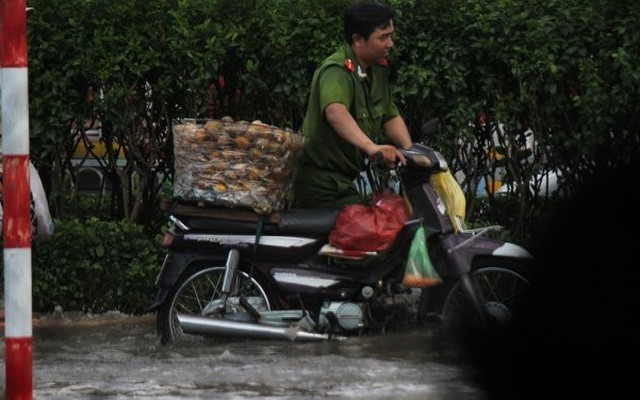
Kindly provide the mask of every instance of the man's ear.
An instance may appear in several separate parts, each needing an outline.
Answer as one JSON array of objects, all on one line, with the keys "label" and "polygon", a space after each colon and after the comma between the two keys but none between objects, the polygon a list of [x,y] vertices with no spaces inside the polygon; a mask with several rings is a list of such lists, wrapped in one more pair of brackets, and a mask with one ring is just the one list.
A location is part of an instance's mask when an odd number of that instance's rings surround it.
[{"label": "man's ear", "polygon": [[365,40],[362,36],[356,33],[355,32],[352,36],[352,41],[354,45],[356,44],[360,44],[364,42]]}]

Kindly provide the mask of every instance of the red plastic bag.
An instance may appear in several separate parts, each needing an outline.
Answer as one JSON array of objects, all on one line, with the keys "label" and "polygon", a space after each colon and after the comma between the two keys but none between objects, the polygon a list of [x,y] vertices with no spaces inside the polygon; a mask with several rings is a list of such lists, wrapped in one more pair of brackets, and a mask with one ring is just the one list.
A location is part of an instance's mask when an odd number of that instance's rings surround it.
[{"label": "red plastic bag", "polygon": [[372,206],[357,204],[349,205],[342,209],[339,215],[334,228],[329,235],[329,243],[338,249],[350,251],[384,251],[392,245],[398,233],[410,216],[407,206],[403,197],[390,190],[385,190],[383,193],[374,194]]}]

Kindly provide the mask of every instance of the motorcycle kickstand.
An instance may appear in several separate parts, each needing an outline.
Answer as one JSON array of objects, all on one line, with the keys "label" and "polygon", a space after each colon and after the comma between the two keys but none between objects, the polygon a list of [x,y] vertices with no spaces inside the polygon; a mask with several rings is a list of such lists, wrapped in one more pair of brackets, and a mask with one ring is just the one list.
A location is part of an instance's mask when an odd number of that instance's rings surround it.
[{"label": "motorcycle kickstand", "polygon": [[256,308],[252,306],[246,298],[245,296],[240,296],[239,299],[240,305],[257,321],[261,319],[261,315],[257,310]]}]

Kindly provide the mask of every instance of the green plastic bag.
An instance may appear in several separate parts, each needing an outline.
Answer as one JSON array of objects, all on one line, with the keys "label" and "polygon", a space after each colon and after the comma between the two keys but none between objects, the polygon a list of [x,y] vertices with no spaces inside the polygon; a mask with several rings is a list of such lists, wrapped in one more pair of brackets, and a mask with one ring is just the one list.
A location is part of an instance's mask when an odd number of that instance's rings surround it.
[{"label": "green plastic bag", "polygon": [[443,282],[432,263],[428,254],[426,243],[426,238],[424,228],[420,226],[415,234],[411,244],[406,264],[403,280],[403,284],[408,287],[423,288],[427,288],[435,286]]}]

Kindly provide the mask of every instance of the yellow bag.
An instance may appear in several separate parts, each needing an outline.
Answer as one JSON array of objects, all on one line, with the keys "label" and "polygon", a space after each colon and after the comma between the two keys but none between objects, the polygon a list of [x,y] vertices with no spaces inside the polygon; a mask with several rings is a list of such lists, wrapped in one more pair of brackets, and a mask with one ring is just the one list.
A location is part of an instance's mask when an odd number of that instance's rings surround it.
[{"label": "yellow bag", "polygon": [[445,206],[447,213],[451,220],[456,231],[461,230],[464,225],[464,222],[466,214],[466,199],[461,187],[449,169],[446,171],[437,173],[432,175],[430,179],[430,183],[434,189],[439,195]]}]

